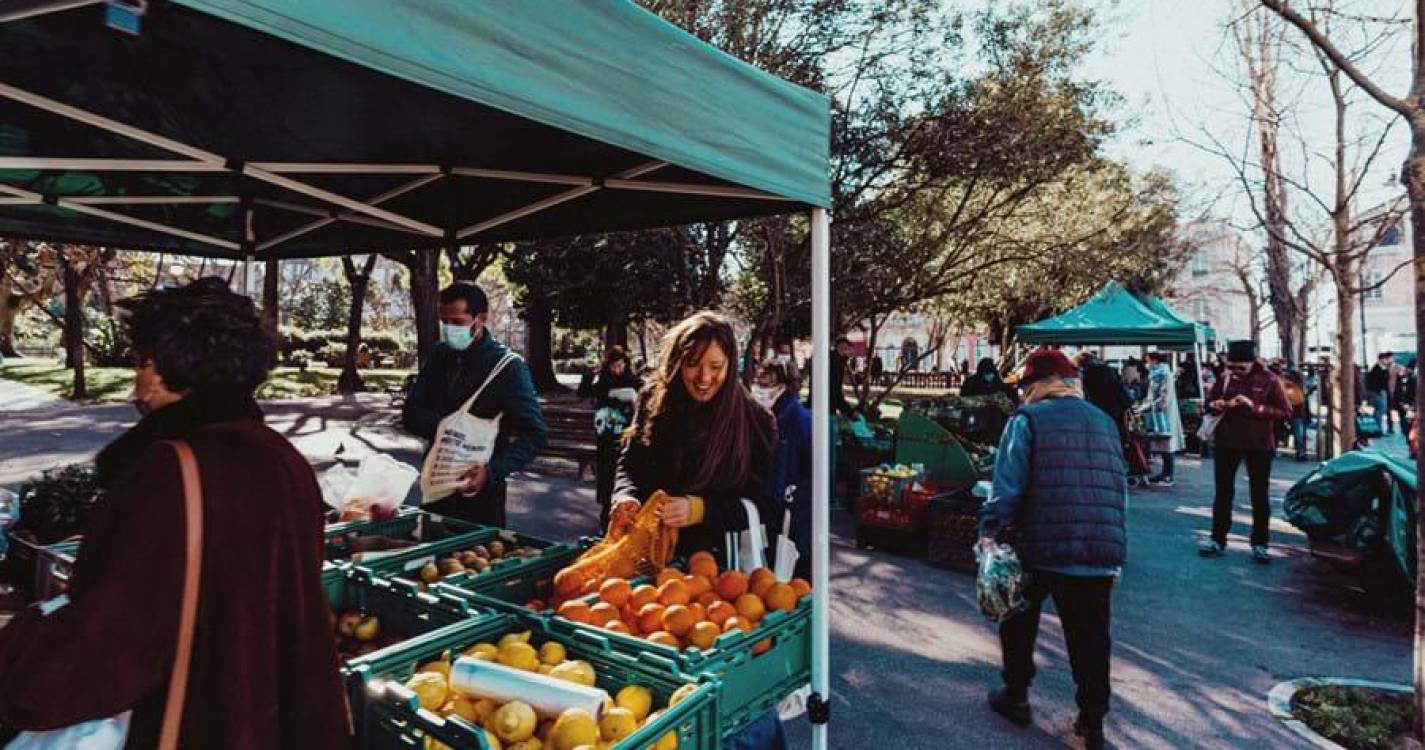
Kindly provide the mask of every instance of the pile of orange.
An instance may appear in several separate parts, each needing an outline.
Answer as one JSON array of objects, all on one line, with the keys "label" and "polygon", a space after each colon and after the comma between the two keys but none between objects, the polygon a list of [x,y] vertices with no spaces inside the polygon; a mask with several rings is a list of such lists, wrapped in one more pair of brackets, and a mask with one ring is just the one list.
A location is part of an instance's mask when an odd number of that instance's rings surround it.
[{"label": "pile of orange", "polygon": [[[597,586],[597,600],[581,599],[568,601],[559,606],[557,613],[568,620],[638,637],[680,650],[687,648],[710,649],[719,635],[738,629],[747,632],[755,631],[769,611],[793,611],[800,600],[811,592],[810,584],[801,578],[781,583],[770,569],[758,568],[749,575],[735,570],[721,571],[711,553],[702,550],[689,557],[687,572],[669,567],[659,572],[653,583],[634,586],[624,578],[608,578]],[[761,654],[772,646],[770,640],[763,640],[752,650]]]}]

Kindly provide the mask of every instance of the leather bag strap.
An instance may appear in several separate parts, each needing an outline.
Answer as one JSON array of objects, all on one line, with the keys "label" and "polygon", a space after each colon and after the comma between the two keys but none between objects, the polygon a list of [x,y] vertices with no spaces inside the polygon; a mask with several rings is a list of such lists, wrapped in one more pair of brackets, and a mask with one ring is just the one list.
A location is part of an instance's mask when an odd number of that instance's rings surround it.
[{"label": "leather bag strap", "polygon": [[169,441],[179,459],[184,497],[185,539],[185,569],[177,644],[159,743],[159,750],[177,750],[189,675],[195,630],[202,562],[202,529],[203,525],[201,481],[197,461],[189,444],[182,441]]}]

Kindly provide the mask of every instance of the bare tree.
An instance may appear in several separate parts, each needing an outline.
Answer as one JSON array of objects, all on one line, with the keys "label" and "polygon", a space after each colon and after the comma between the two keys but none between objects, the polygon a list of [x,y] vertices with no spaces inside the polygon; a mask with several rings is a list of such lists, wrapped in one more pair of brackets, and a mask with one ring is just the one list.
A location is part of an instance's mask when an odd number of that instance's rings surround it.
[{"label": "bare tree", "polygon": [[342,256],[341,261],[344,275],[349,284],[351,294],[343,369],[339,378],[337,388],[339,394],[352,394],[362,389],[362,383],[358,369],[358,355],[360,344],[363,309],[368,287],[378,256],[374,253],[367,256],[359,271],[351,256]]},{"label": "bare tree", "polygon": [[[1425,0],[1414,0],[1413,38],[1409,53],[1411,74],[1408,93],[1402,97],[1391,94],[1331,37],[1331,30],[1323,21],[1321,14],[1309,11],[1303,14],[1291,0],[1262,0],[1262,4],[1276,13],[1300,31],[1338,74],[1343,75],[1383,107],[1404,119],[1410,128],[1412,147],[1403,170],[1413,228],[1417,350],[1425,351],[1425,282]],[[1416,591],[1414,681],[1416,740],[1425,741],[1425,583],[1417,574]],[[1416,543],[1418,559],[1425,559],[1425,512],[1425,483],[1418,486]],[[1417,389],[1416,414],[1425,413],[1425,389]],[[1349,230],[1349,218],[1336,221],[1339,228],[1344,222]]]}]

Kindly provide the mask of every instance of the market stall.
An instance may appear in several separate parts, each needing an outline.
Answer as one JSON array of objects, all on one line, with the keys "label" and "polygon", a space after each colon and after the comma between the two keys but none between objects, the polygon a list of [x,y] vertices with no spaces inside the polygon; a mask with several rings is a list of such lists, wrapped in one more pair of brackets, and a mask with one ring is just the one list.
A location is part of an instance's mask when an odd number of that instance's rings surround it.
[{"label": "market stall", "polygon": [[[725,55],[629,2],[540,0],[445,3],[417,0],[185,0],[144,4],[32,0],[0,10],[0,235],[247,261],[400,250],[427,251],[466,243],[530,239],[807,211],[811,227],[814,348],[823,357],[830,349],[828,100]],[[713,667],[693,659],[649,659],[646,650],[599,649],[583,631],[569,636],[542,615],[505,612],[483,600],[459,602],[449,591],[418,592],[392,578],[352,568],[328,590],[355,607],[380,600],[413,629],[450,621],[408,643],[438,654],[528,632],[599,667],[590,689],[612,689],[651,663],[681,670],[649,682],[653,700],[668,707],[661,724],[641,727],[616,747],[663,745],[665,727],[688,747],[713,747],[734,717],[712,713],[727,685],[746,684],[746,654]],[[827,747],[827,653],[829,420],[827,367],[814,368],[813,596],[780,618],[769,638],[799,651],[775,662],[808,667],[814,744]],[[381,647],[373,625],[355,615],[341,622],[367,651],[364,675],[413,680],[411,657]],[[509,563],[490,564],[492,540],[469,538],[455,563],[490,566],[471,579],[527,570],[561,548],[541,548]],[[468,723],[415,713],[430,726],[424,738],[456,743],[470,737]],[[697,688],[681,696],[681,678],[697,677]],[[735,636],[720,642],[739,655],[744,642]],[[369,711],[395,710],[372,702]]]}]

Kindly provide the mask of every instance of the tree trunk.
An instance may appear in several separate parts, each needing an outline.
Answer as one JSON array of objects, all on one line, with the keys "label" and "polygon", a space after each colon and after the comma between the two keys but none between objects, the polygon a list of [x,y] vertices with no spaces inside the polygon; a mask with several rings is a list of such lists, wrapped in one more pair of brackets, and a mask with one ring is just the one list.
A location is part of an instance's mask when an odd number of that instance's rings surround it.
[{"label": "tree trunk", "polygon": [[605,329],[605,351],[609,350],[614,346],[619,346],[627,349],[628,343],[628,330],[629,326],[626,318],[622,318],[608,324]]},{"label": "tree trunk", "polygon": [[[263,330],[275,347],[280,343],[279,331],[280,311],[279,290],[281,267],[281,261],[276,259],[268,259],[264,265],[263,288],[260,323]],[[274,347],[274,358],[278,350]]]},{"label": "tree trunk", "polygon": [[1332,428],[1338,439],[1335,445],[1337,455],[1354,449],[1356,438],[1355,418],[1357,413],[1356,372],[1359,366],[1355,361],[1355,323],[1356,301],[1350,280],[1351,276],[1337,276],[1336,292],[1338,297],[1336,350],[1338,366],[1336,370],[1337,384],[1335,388],[1336,407],[1334,411],[1336,423]]},{"label": "tree trunk", "polygon": [[345,395],[353,394],[363,389],[358,367],[358,358],[361,336],[362,317],[367,290],[377,257],[374,253],[367,256],[362,270],[358,272],[350,256],[342,256],[343,270],[350,287],[351,295],[347,328],[343,369],[337,384],[338,393]]},{"label": "tree trunk", "polygon": [[410,275],[410,294],[416,323],[418,356],[420,362],[425,362],[432,352],[439,339],[438,303],[439,289],[439,252],[434,250],[414,252],[412,261],[407,265]]},{"label": "tree trunk", "polygon": [[528,301],[524,316],[526,322],[528,357],[527,361],[534,386],[539,393],[548,393],[559,388],[552,360],[553,338],[553,320],[552,309],[549,301],[537,296],[531,296]]},{"label": "tree trunk", "polygon": [[80,274],[67,259],[62,260],[64,277],[65,301],[64,335],[66,350],[66,367],[73,369],[73,382],[71,400],[81,400],[87,398],[83,339],[84,331],[83,322],[82,299],[80,291]]},{"label": "tree trunk", "polygon": [[[1416,317],[1416,352],[1425,352],[1425,112],[1418,109],[1412,119],[1413,149],[1405,169],[1405,180],[1410,200],[1415,285],[1414,290]],[[1417,574],[1416,589],[1414,660],[1415,737],[1425,741],[1425,581]],[[1417,560],[1425,560],[1425,483],[1418,483],[1416,503],[1417,525],[1416,534]],[[1417,387],[1415,410],[1417,423],[1425,413],[1425,388]],[[1417,49],[1417,55],[1425,55],[1425,50]],[[1425,19],[1417,19],[1417,24],[1425,24]],[[1417,59],[1417,67],[1423,63]]]},{"label": "tree trunk", "polygon": [[20,311],[19,303],[21,298],[13,293],[13,282],[8,274],[0,274],[0,357],[11,358],[20,356],[14,345],[14,325]]},{"label": "tree trunk", "polygon": [[[641,357],[646,364],[648,361],[647,336],[647,322],[644,321],[639,324],[637,331],[637,335]],[[641,377],[643,373],[636,373]]]}]

